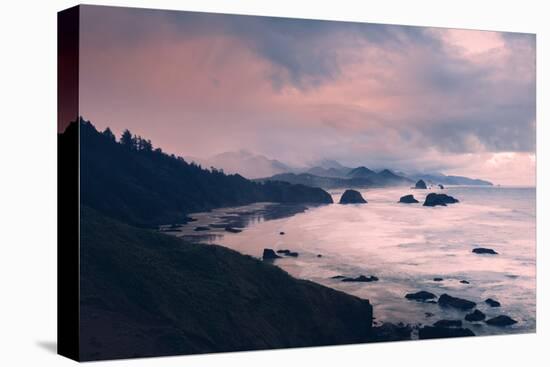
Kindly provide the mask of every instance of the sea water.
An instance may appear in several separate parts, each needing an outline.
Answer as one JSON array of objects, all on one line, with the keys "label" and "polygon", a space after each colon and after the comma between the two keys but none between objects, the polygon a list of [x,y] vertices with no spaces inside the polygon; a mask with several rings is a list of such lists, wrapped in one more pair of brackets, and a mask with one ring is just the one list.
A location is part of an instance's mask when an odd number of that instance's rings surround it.
[{"label": "sea water", "polygon": [[[178,235],[186,236],[197,235],[200,241],[219,244],[252,256],[261,257],[264,248],[292,250],[299,253],[298,258],[284,257],[274,263],[295,277],[313,281],[359,297],[369,299],[374,308],[376,323],[388,322],[429,325],[440,319],[459,319],[477,335],[485,335],[536,331],[536,250],[535,189],[526,187],[476,187],[450,187],[445,189],[419,190],[404,188],[389,188],[360,190],[368,204],[337,204],[343,190],[330,191],[335,204],[301,208],[286,215],[269,215],[272,204],[260,203],[244,207],[220,209],[212,212],[192,214],[198,221],[187,224]],[[476,302],[477,308],[490,317],[505,314],[518,321],[515,325],[505,328],[464,321],[465,312],[441,307],[437,304],[410,301],[404,298],[405,294],[425,290],[440,296],[444,293]],[[431,192],[442,192],[459,199],[460,203],[439,207],[422,207],[425,196]],[[376,275],[380,281],[366,283],[346,282],[331,278],[338,275],[351,277]],[[494,249],[499,255],[479,255],[471,252],[476,246]],[[412,193],[420,204],[398,204],[399,197]],[[224,221],[238,225],[244,230],[239,233],[227,233],[223,228]],[[205,233],[193,232],[195,226],[211,224],[217,222],[223,223]],[[491,308],[483,301],[491,297],[501,303],[500,308]],[[444,278],[439,283],[433,278]]]}]

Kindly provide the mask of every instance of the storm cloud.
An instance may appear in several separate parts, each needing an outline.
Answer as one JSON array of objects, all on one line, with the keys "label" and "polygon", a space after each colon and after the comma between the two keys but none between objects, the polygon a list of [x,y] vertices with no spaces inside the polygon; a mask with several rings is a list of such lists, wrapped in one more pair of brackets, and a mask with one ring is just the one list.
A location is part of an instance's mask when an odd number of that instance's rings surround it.
[{"label": "storm cloud", "polygon": [[186,156],[206,157],[227,151],[247,150],[296,165],[302,165],[321,159],[335,159],[349,165],[363,164],[378,168],[437,170],[449,173],[474,174],[481,178],[513,182],[520,169],[525,182],[533,183],[535,171],[535,35],[528,34],[247,16],[83,6],[81,30],[81,113],[101,128],[109,126],[117,133],[126,128],[147,137],[167,151]]}]

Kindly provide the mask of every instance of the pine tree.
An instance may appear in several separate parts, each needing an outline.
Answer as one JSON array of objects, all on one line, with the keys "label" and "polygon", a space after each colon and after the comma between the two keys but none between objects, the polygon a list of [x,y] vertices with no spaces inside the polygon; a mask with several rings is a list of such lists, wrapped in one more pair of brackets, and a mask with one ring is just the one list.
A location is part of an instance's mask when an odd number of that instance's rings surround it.
[{"label": "pine tree", "polygon": [[129,148],[129,149],[133,149],[134,147],[134,139],[131,133],[127,128],[122,134],[120,139],[120,143],[125,146]]},{"label": "pine tree", "polygon": [[108,127],[103,131],[103,135],[110,139],[112,141],[116,141],[116,137],[115,136],[109,127]]}]

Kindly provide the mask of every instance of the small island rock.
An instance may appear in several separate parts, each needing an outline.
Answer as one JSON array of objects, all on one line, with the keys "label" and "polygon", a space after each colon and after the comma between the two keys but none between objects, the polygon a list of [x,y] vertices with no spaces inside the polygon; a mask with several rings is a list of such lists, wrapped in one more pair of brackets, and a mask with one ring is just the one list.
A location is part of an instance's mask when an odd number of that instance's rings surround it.
[{"label": "small island rock", "polygon": [[467,310],[475,307],[476,303],[471,301],[451,296],[447,294],[444,294],[440,296],[438,300],[438,304],[443,307],[451,307],[456,308],[462,310]]},{"label": "small island rock", "polygon": [[491,298],[489,298],[485,300],[485,303],[489,305],[491,307],[499,307],[501,306],[500,302],[497,301]]},{"label": "small island rock", "polygon": [[476,309],[475,311],[466,315],[465,318],[466,321],[475,322],[484,320],[486,317],[486,315],[482,312]]},{"label": "small island rock", "polygon": [[427,186],[424,180],[420,179],[420,181],[419,179],[415,185],[415,189],[427,189]]},{"label": "small island rock", "polygon": [[505,315],[501,315],[487,320],[486,323],[493,326],[507,326],[512,325],[517,323],[517,321]]},{"label": "small island rock", "polygon": [[460,320],[449,320],[443,319],[445,320],[440,320],[434,323],[433,326],[436,327],[446,327],[444,328],[453,327],[461,327],[462,325],[462,321]]},{"label": "small island rock", "polygon": [[340,199],[340,204],[358,204],[367,203],[367,201],[362,197],[361,193],[355,190],[349,189],[345,191]]},{"label": "small island rock", "polygon": [[415,203],[419,203],[419,201],[415,199],[413,195],[405,195],[400,198],[399,203],[404,203],[408,204]]},{"label": "small island rock", "polygon": [[406,294],[405,297],[406,299],[420,301],[425,301],[427,300],[436,298],[435,294],[425,291],[418,291],[420,292]]},{"label": "small island rock", "polygon": [[453,197],[445,194],[430,193],[426,197],[425,201],[423,205],[426,206],[446,206],[447,204],[451,204],[458,203],[459,201]]},{"label": "small island rock", "polygon": [[459,337],[476,336],[470,329],[464,328],[451,328],[428,326],[426,326],[419,329],[419,339],[449,338]]},{"label": "small island rock", "polygon": [[486,254],[495,255],[499,254],[494,250],[489,248],[475,248],[471,251],[474,253],[479,254]]},{"label": "small island rock", "polygon": [[363,275],[361,275],[355,278],[349,277],[347,277],[342,279],[343,282],[369,282],[378,281],[379,279],[379,278],[375,276],[371,276],[367,277]]}]

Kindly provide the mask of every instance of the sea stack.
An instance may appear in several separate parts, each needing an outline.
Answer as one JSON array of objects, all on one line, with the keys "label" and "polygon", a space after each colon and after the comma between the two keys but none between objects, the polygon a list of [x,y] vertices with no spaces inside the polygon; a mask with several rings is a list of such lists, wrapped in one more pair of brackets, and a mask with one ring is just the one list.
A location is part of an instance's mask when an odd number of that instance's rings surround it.
[{"label": "sea stack", "polygon": [[432,193],[428,194],[423,205],[426,206],[446,206],[447,204],[451,204],[458,203],[459,201],[453,197],[445,194],[441,194]]},{"label": "sea stack", "polygon": [[339,202],[341,204],[360,204],[367,203],[367,201],[362,197],[361,193],[355,190],[349,189],[343,193],[343,194]]},{"label": "sea stack", "polygon": [[421,179],[420,180],[419,179],[415,185],[415,189],[427,189],[427,186],[425,182]]},{"label": "sea stack", "polygon": [[419,201],[415,199],[413,195],[405,195],[400,198],[399,203],[404,203],[408,204],[415,203],[419,203]]}]

